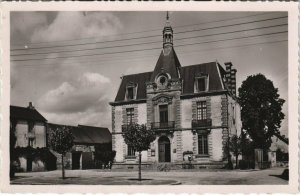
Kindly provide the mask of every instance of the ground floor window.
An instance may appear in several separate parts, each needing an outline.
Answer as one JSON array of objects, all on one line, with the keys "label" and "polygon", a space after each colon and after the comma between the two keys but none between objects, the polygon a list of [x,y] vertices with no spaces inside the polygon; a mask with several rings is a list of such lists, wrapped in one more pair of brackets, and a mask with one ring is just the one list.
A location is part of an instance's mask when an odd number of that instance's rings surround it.
[{"label": "ground floor window", "polygon": [[207,136],[208,138],[207,134],[199,134],[198,137],[198,154],[203,155],[208,155],[208,140]]},{"label": "ground floor window", "polygon": [[133,148],[129,146],[128,145],[127,155],[130,156],[135,156],[135,154],[136,150]]}]

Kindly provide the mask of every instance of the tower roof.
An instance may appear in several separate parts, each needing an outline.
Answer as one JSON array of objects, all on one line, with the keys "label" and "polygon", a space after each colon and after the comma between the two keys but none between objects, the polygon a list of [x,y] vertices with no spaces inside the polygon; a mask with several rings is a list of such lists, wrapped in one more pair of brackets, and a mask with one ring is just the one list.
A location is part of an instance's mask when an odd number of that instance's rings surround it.
[{"label": "tower roof", "polygon": [[167,73],[171,76],[172,79],[176,79],[180,78],[180,72],[181,66],[175,51],[173,47],[168,47],[170,48],[165,48],[162,50],[157,62],[154,70],[151,77],[151,81],[154,82],[156,76],[162,72]]}]

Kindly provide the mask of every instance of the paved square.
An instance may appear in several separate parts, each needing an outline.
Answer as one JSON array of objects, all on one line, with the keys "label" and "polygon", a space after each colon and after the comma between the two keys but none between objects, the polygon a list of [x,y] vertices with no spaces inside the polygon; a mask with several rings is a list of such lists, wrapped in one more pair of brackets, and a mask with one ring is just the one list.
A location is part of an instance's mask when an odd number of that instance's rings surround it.
[{"label": "paved square", "polygon": [[288,184],[288,181],[281,178],[279,178],[285,168],[271,168],[273,169],[259,170],[201,170],[181,171],[181,170],[166,172],[142,171],[142,175],[143,181],[137,181],[136,179],[138,175],[137,171],[131,171],[131,172],[116,170],[109,171],[105,170],[67,170],[66,173],[67,179],[61,179],[61,170],[46,172],[37,172],[17,173],[16,178],[11,181],[11,184],[27,184],[42,185],[65,184],[99,185],[176,185],[180,184],[185,185],[256,185],[281,185]]}]

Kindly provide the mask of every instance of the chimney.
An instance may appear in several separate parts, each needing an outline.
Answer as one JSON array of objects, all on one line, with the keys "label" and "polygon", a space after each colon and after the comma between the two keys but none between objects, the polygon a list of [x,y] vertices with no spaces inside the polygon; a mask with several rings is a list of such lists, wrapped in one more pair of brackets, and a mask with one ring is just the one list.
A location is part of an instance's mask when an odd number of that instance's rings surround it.
[{"label": "chimney", "polygon": [[232,64],[231,62],[227,62],[225,63],[226,71],[226,76],[225,74],[226,81],[226,85],[229,91],[232,91],[231,84],[231,72]]},{"label": "chimney", "polygon": [[31,109],[35,109],[32,103],[33,102],[29,102],[29,104],[28,108]]},{"label": "chimney", "polygon": [[235,69],[231,69],[231,89],[234,96],[236,96],[236,74],[237,70]]}]

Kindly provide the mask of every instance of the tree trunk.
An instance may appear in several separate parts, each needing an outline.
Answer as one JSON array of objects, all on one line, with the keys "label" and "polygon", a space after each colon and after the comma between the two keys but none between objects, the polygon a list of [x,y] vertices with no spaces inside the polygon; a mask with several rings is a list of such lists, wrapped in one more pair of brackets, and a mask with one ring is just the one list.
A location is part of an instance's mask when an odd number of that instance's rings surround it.
[{"label": "tree trunk", "polygon": [[141,151],[139,151],[139,165],[138,170],[139,168],[138,173],[138,180],[141,181],[142,180],[141,177]]},{"label": "tree trunk", "polygon": [[62,179],[65,179],[65,174],[64,161],[64,154],[62,154]]},{"label": "tree trunk", "polygon": [[236,167],[234,168],[238,169],[239,165],[238,167],[238,155],[236,155]]}]

